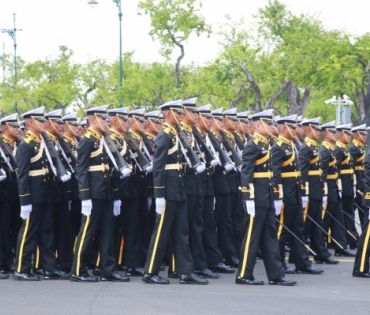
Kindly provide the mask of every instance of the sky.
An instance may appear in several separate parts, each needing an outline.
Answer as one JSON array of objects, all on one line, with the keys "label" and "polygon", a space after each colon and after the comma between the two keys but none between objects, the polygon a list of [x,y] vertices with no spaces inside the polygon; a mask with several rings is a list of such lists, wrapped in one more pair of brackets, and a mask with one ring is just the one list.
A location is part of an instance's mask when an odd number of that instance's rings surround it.
[{"label": "sky", "polygon": [[[72,49],[75,54],[73,59],[77,62],[84,62],[90,59],[101,58],[112,61],[119,57],[119,33],[118,10],[113,0],[99,0],[96,8],[92,9],[87,5],[88,0],[0,0],[0,29],[13,28],[13,13],[16,12],[17,28],[23,29],[17,33],[17,52],[22,58],[29,62],[58,55],[58,45],[64,45]],[[324,25],[330,29],[343,29],[352,34],[361,35],[370,31],[370,23],[368,18],[370,10],[370,1],[358,0],[345,1],[341,0],[282,0],[294,14],[304,12],[318,15],[324,21]],[[123,19],[122,24],[122,42],[123,52],[135,51],[134,59],[141,62],[165,61],[158,52],[160,47],[159,42],[154,42],[148,34],[150,27],[150,21],[148,16],[137,16],[137,9],[138,0],[122,0]],[[211,24],[215,32],[224,21],[226,13],[238,21],[242,16],[248,24],[253,22],[253,15],[257,13],[258,8],[264,5],[267,1],[261,0],[250,1],[246,0],[202,0],[203,6],[201,11],[207,22]],[[185,49],[186,54],[183,62],[188,63],[192,62],[203,63],[215,58],[219,49],[218,42],[220,38],[216,35],[212,35],[209,39],[205,36],[198,38],[194,36],[190,38]],[[13,42],[9,35],[0,33],[0,55],[5,42],[5,53],[13,52]],[[177,50],[172,59],[176,58]]]}]

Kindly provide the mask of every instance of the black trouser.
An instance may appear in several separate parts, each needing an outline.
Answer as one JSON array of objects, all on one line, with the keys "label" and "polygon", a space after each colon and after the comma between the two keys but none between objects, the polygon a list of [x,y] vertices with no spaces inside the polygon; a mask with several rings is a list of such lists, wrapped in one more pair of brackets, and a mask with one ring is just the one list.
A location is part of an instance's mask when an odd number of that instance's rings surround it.
[{"label": "black trouser", "polygon": [[216,264],[222,262],[223,258],[220,250],[218,246],[217,237],[216,225],[214,213],[214,196],[203,196],[203,219],[204,223],[203,240],[203,245],[204,251],[208,265]]},{"label": "black trouser", "polygon": [[81,217],[82,219],[81,212],[81,201],[80,199],[76,199],[71,201],[71,209],[70,213],[72,232],[72,237],[73,247],[75,251],[75,242],[79,233],[81,226]]},{"label": "black trouser", "polygon": [[234,244],[236,251],[237,254],[239,254],[243,237],[243,216],[242,199],[240,194],[236,193],[230,193],[230,200],[231,218],[233,229]]},{"label": "black trouser", "polygon": [[361,225],[362,226],[364,226],[365,220],[366,215],[364,213],[368,211],[368,209],[366,206],[362,205],[362,201],[363,197],[357,193],[356,192],[356,196],[354,200],[354,212],[356,208],[358,209],[358,213]]},{"label": "black trouser", "polygon": [[275,212],[273,208],[268,209],[256,207],[255,212],[255,218],[247,215],[244,221],[244,237],[240,253],[240,262],[237,275],[243,278],[253,280],[254,278],[253,271],[256,261],[256,255],[259,248],[260,248],[266,272],[269,280],[278,278],[284,276],[283,268],[281,262],[279,250],[279,244],[276,237]]},{"label": "black trouser", "polygon": [[168,200],[167,199],[165,207],[161,215],[157,215],[156,225],[155,226],[152,235],[145,267],[145,271],[150,274],[158,275],[161,267],[163,258],[165,254],[169,240],[171,238],[172,249],[176,263],[176,272],[179,274],[188,274],[194,272],[194,269],[192,257],[188,243],[189,237],[189,232],[187,218],[187,210],[186,201],[179,202]]},{"label": "black trouser", "polygon": [[230,194],[215,194],[216,201],[215,210],[215,219],[217,228],[217,232],[218,240],[219,247],[224,258],[234,257],[238,256],[237,255],[236,249],[234,244],[233,229],[231,218]]},{"label": "black trouser", "polygon": [[0,202],[0,267],[12,265],[12,256],[9,237],[10,235],[10,215],[9,206],[7,201],[3,202]]},{"label": "black trouser", "polygon": [[73,245],[72,228],[69,207],[68,201],[65,202],[55,203],[52,204],[53,208],[54,222],[54,241],[58,256],[57,257],[58,266],[60,270],[66,271],[70,271],[71,269],[73,257]]},{"label": "black trouser", "polygon": [[19,231],[22,225],[22,220],[20,216],[20,204],[19,199],[15,200],[10,200],[8,201],[10,212],[10,223],[11,241],[10,246],[15,249],[16,248],[17,240],[19,233]]},{"label": "black trouser", "polygon": [[358,247],[355,259],[354,266],[354,270],[365,273],[369,273],[369,268],[370,246],[370,232],[368,216],[369,211],[367,208],[367,210],[364,217],[364,221],[363,230],[358,243]]},{"label": "black trouser", "polygon": [[329,258],[331,256],[328,250],[325,246],[325,236],[323,231],[314,223],[311,221],[314,220],[319,226],[323,227],[322,212],[323,205],[321,200],[308,200],[308,209],[307,213],[310,217],[303,215],[304,225],[305,223],[304,237],[305,239],[310,238],[310,248],[316,253],[315,260],[320,260]]},{"label": "black trouser", "polygon": [[149,214],[148,207],[147,198],[139,198],[138,201],[139,202],[138,207],[139,222],[140,236],[140,263],[136,267],[141,266],[139,267],[144,266],[146,257],[150,242],[151,234],[150,227]]},{"label": "black trouser", "polygon": [[293,258],[295,262],[295,266],[297,270],[302,270],[307,268],[311,265],[306,247],[301,243],[304,243],[304,238],[303,233],[304,229],[303,216],[303,212],[302,205],[296,204],[292,204],[284,203],[280,212],[279,221],[287,227],[296,237],[290,235],[290,233],[280,224],[278,225],[277,230],[277,238],[279,242],[281,260],[283,267],[286,267],[285,258],[285,252],[284,250],[286,241],[290,238],[290,245],[292,252]]},{"label": "black trouser", "polygon": [[202,270],[207,268],[207,263],[205,254],[203,246],[203,233],[204,229],[203,214],[203,196],[199,196],[187,195],[187,208],[189,231],[189,243],[193,260],[195,270]]},{"label": "black trouser", "polygon": [[19,233],[17,244],[16,257],[16,271],[19,273],[31,273],[31,259],[37,245],[40,251],[40,264],[46,270],[56,269],[55,248],[53,242],[53,220],[52,203],[46,203],[44,204],[36,203],[32,205],[32,211],[27,219],[22,221],[23,223]]},{"label": "black trouser", "polygon": [[355,221],[354,206],[354,197],[352,196],[342,196],[342,200],[341,198],[343,212],[345,212],[344,217],[344,225],[347,229],[349,231],[358,239],[356,240],[347,233],[347,244],[349,245],[353,245],[357,244],[359,237],[359,235],[356,229],[354,219]]},{"label": "black trouser", "polygon": [[[339,225],[338,221],[344,227],[344,222],[342,206],[341,202],[328,202],[327,205],[326,211],[330,213],[338,222],[337,223],[328,213],[324,212],[323,227],[325,231],[329,232],[329,227],[331,231],[331,235],[345,250],[347,247],[346,232],[344,228]],[[331,242],[331,244],[336,251],[341,249],[335,242]]]},{"label": "black trouser", "polygon": [[82,215],[82,220],[81,229],[78,236],[76,244],[76,250],[72,266],[72,274],[79,276],[81,276],[87,272],[88,263],[90,263],[94,238],[98,237],[98,248],[100,255],[100,268],[101,276],[111,276],[115,265],[114,252],[114,248],[113,209],[113,200],[108,200],[92,199],[92,206],[91,215],[89,216]]}]

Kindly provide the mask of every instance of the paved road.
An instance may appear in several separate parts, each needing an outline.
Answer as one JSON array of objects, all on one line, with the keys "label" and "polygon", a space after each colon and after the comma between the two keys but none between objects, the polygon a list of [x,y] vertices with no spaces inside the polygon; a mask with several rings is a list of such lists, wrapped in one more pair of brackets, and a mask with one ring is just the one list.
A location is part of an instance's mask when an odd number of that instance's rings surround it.
[{"label": "paved road", "polygon": [[[315,276],[298,274],[290,276],[298,281],[298,285],[294,287],[270,286],[243,286],[234,284],[235,275],[224,275],[218,280],[211,280],[209,286],[180,285],[178,281],[172,280],[169,286],[157,286],[142,283],[141,279],[132,277],[130,283],[108,283],[102,282],[90,284],[74,283],[67,281],[42,281],[35,283],[18,282],[10,279],[0,281],[0,315],[22,314],[33,315],[45,314],[50,315],[66,315],[77,314],[81,315],[140,314],[150,315],[155,314],[184,314],[188,315],[219,314],[282,314],[286,315],[313,314],[354,314],[358,315],[370,313],[370,279],[354,278],[350,275],[354,264],[352,258],[342,258],[340,264],[335,266],[321,265],[325,271],[323,275]],[[255,270],[255,277],[267,281],[262,261],[258,260]],[[162,272],[162,276],[166,276],[166,272]]]}]

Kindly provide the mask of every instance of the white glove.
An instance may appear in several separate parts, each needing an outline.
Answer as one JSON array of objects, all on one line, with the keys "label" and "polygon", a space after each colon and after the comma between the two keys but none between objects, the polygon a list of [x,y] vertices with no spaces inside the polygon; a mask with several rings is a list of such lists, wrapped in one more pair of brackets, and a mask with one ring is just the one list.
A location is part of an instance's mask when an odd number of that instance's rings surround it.
[{"label": "white glove", "polygon": [[122,179],[129,176],[131,174],[132,170],[129,168],[125,168],[121,170],[120,180],[121,179]]},{"label": "white glove", "polygon": [[20,217],[25,220],[29,217],[29,215],[32,211],[32,204],[28,204],[30,205],[21,206],[21,210]]},{"label": "white glove", "polygon": [[151,173],[153,170],[153,165],[151,164],[147,166],[145,172],[147,173]]},{"label": "white glove", "polygon": [[68,206],[69,212],[71,210],[71,206],[72,200],[69,200],[68,202]]},{"label": "white glove", "polygon": [[156,198],[155,200],[156,208],[156,212],[161,215],[165,207],[165,199],[163,198]]},{"label": "white glove", "polygon": [[114,200],[114,204],[113,211],[114,216],[116,216],[120,215],[121,211],[121,200]]},{"label": "white glove", "polygon": [[66,182],[71,179],[71,176],[67,174],[62,176],[61,175],[61,180],[62,182]]},{"label": "white glove", "polygon": [[227,172],[229,172],[233,170],[234,170],[234,166],[231,164],[226,164],[224,167]]},{"label": "white glove", "polygon": [[217,158],[216,158],[210,162],[210,164],[213,168],[214,167],[221,164],[219,159]]},{"label": "white glove", "polygon": [[355,198],[356,196],[357,190],[355,185],[354,187],[353,185],[353,190]]},{"label": "white glove", "polygon": [[342,198],[342,192],[340,190],[338,193],[340,198]]},{"label": "white glove", "polygon": [[247,211],[250,216],[255,217],[255,204],[254,200],[248,200],[247,202],[246,200],[246,205]]},{"label": "white glove", "polygon": [[275,208],[275,212],[276,216],[280,215],[281,210],[283,202],[281,201],[283,200],[275,200],[274,202]]},{"label": "white glove", "polygon": [[308,200],[308,196],[302,196],[302,207],[305,208],[306,208]]},{"label": "white glove", "polygon": [[149,212],[152,204],[152,199],[153,201],[152,197],[147,197],[148,210]]},{"label": "white glove", "polygon": [[203,172],[206,168],[204,164],[202,162],[201,165],[197,166],[196,171],[198,174]]},{"label": "white glove", "polygon": [[6,179],[6,177],[7,177],[5,172],[2,170],[0,170],[0,182]]},{"label": "white glove", "polygon": [[327,202],[327,196],[323,196],[323,200],[322,204],[323,208],[324,208]]},{"label": "white glove", "polygon": [[82,200],[81,205],[81,213],[85,215],[86,216],[90,216],[91,214],[92,207],[92,203],[91,199],[87,200]]}]

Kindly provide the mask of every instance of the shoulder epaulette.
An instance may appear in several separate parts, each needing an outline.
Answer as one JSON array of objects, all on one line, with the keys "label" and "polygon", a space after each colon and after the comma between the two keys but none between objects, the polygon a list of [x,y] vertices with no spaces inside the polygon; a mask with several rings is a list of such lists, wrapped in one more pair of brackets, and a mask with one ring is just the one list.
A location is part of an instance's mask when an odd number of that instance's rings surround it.
[{"label": "shoulder epaulette", "polygon": [[276,142],[276,143],[278,146],[282,146],[283,143],[288,145],[291,146],[292,144],[293,143],[289,140],[281,136],[279,136]]},{"label": "shoulder epaulette", "polygon": [[192,133],[192,128],[189,126],[183,123],[181,125],[181,130],[184,130],[190,133]]},{"label": "shoulder epaulette", "polygon": [[[90,128],[89,128],[87,132],[85,133],[85,137],[88,138],[90,138],[92,136],[96,138],[96,139],[100,139],[101,137],[101,135],[97,132],[94,130]],[[86,136],[86,134],[88,134],[89,132],[89,136]]]},{"label": "shoulder epaulette", "polygon": [[315,147],[317,146],[317,142],[309,138],[305,138],[305,143],[307,146],[308,147],[315,146]]},{"label": "shoulder epaulette", "polygon": [[163,131],[165,134],[169,134],[172,133],[174,135],[178,134],[177,133],[176,129],[169,125],[170,124],[164,123],[163,126]]},{"label": "shoulder epaulette", "polygon": [[88,139],[90,139],[91,135],[91,132],[89,131],[87,131],[83,136]]},{"label": "shoulder epaulette", "polygon": [[29,132],[28,132],[26,137],[24,138],[24,142],[28,144],[32,141],[34,141],[38,143],[42,142],[41,141],[38,137],[35,137],[37,136],[33,134]]},{"label": "shoulder epaulette", "polygon": [[269,143],[268,142],[267,138],[264,137],[256,133],[254,133],[253,137],[253,141],[255,145],[258,145],[259,142],[261,142],[265,144]]},{"label": "shoulder epaulette", "polygon": [[332,152],[334,150],[334,146],[330,143],[326,141],[323,141],[322,144],[327,150],[331,150]]}]

